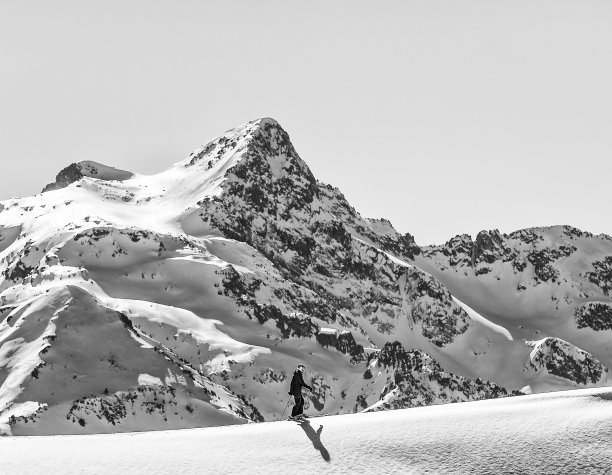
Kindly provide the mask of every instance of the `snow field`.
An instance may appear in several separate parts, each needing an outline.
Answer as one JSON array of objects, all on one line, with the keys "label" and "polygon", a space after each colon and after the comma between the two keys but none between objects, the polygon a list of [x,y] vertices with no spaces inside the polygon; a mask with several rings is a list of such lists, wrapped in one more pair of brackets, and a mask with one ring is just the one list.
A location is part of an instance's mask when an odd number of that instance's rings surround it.
[{"label": "snow field", "polygon": [[610,473],[612,465],[612,390],[599,388],[402,410],[315,418],[302,426],[290,421],[172,431],[78,436],[24,437],[1,439],[0,450],[4,472],[13,474],[128,473],[134,474],[177,473],[262,473],[399,473],[488,474],[493,473],[536,474],[591,474]]}]

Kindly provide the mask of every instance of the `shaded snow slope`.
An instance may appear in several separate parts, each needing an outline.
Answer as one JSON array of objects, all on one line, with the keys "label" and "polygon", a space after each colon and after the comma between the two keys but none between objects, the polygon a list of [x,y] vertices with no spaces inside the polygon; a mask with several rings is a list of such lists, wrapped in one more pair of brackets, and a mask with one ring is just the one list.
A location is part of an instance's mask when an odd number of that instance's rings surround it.
[{"label": "shaded snow slope", "polygon": [[[0,202],[0,431],[13,434],[86,433],[160,429],[275,420],[286,406],[289,380],[298,361],[307,363],[306,380],[314,389],[307,399],[309,409],[337,414],[500,397],[527,391],[608,385],[609,352],[602,345],[609,330],[605,295],[576,309],[576,324],[584,334],[598,334],[601,342],[586,347],[545,322],[534,334],[516,333],[510,321],[485,313],[463,286],[444,285],[446,274],[439,271],[437,250],[421,250],[410,235],[397,232],[388,221],[362,218],[337,188],[318,182],[292,145],[287,133],[272,119],[258,119],[231,130],[195,150],[188,158],[153,176],[135,175],[82,161],[59,188],[34,196]],[[607,290],[607,261],[600,256],[588,279],[603,292]],[[487,263],[497,248],[486,239],[479,251]]]},{"label": "shaded snow slope", "polygon": [[590,389],[485,401],[373,413],[315,418],[302,425],[291,422],[274,422],[261,424],[175,431],[107,435],[7,438],[2,440],[3,469],[13,474],[58,473],[213,473],[395,473],[418,474],[429,473],[466,474],[514,473],[595,474],[608,473],[612,464],[612,449],[608,440],[612,429],[612,394],[609,389]]}]

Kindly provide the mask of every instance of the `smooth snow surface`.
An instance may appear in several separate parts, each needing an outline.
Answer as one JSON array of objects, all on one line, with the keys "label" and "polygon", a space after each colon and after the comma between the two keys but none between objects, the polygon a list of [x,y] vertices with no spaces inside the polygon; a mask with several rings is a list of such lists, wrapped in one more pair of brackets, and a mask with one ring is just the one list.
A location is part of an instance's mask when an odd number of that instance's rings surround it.
[{"label": "smooth snow surface", "polygon": [[301,426],[293,422],[279,422],[160,432],[97,435],[5,438],[0,441],[0,452],[3,473],[19,474],[118,473],[142,474],[169,473],[441,473],[477,474],[504,473],[572,474],[610,473],[612,468],[612,389],[600,388],[383,412],[314,418]]}]

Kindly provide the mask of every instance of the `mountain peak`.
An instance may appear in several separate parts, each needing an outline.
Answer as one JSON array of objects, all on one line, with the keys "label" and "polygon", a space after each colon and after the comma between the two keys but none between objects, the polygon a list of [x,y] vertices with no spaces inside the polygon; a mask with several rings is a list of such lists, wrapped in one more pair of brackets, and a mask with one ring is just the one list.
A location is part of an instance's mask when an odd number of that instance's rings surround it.
[{"label": "mountain peak", "polygon": [[186,167],[204,163],[207,170],[225,158],[229,159],[247,148],[251,148],[254,141],[258,147],[263,146],[268,153],[275,154],[289,151],[290,141],[289,136],[276,120],[271,118],[258,118],[245,123],[237,127],[228,130],[223,134],[208,142],[191,153],[186,163],[180,162]]},{"label": "mountain peak", "polygon": [[262,118],[255,119],[251,121],[250,122],[261,127],[269,126],[280,127],[282,128],[280,124],[276,119],[269,117],[260,117]]},{"label": "mountain peak", "polygon": [[71,164],[59,172],[56,178],[55,182],[50,183],[44,187],[43,192],[64,188],[74,182],[79,180],[84,177],[96,178],[107,181],[115,180],[122,181],[133,177],[133,173],[98,163],[98,162],[87,160]]}]

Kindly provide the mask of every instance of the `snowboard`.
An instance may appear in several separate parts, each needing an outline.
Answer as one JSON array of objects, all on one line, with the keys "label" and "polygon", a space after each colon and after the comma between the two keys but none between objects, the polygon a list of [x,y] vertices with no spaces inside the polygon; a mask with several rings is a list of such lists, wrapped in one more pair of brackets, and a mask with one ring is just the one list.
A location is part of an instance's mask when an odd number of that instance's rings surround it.
[{"label": "snowboard", "polygon": [[320,417],[328,416],[332,413],[329,412],[320,414],[313,415],[309,415],[303,414],[299,416],[293,417],[290,416],[289,419],[297,422],[300,423],[306,422],[308,419]]}]

